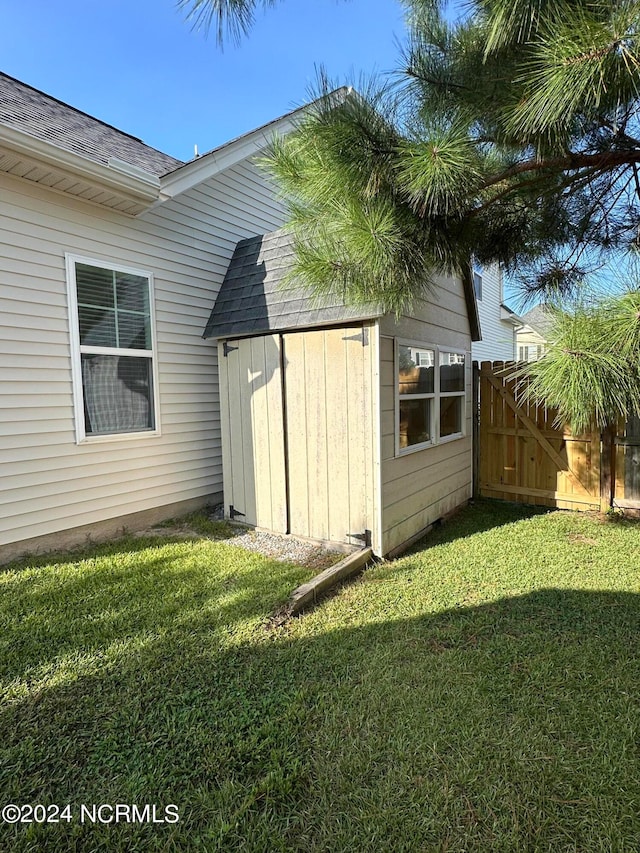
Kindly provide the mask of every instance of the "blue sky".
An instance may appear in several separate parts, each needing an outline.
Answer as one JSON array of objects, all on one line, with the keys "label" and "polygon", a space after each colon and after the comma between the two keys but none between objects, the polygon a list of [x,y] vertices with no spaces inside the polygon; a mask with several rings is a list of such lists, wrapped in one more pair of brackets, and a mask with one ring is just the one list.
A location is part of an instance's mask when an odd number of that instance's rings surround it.
[{"label": "blue sky", "polygon": [[286,0],[265,14],[259,13],[255,28],[237,47],[230,40],[221,51],[212,32],[207,39],[202,32],[193,31],[172,0],[83,0],[37,0],[4,4],[0,34],[1,70],[143,140],[148,144],[185,161],[192,158],[195,143],[201,153],[262,124],[305,102],[315,77],[315,67],[322,64],[339,83],[355,81],[360,73],[393,70],[404,31],[402,11],[398,0]]}]

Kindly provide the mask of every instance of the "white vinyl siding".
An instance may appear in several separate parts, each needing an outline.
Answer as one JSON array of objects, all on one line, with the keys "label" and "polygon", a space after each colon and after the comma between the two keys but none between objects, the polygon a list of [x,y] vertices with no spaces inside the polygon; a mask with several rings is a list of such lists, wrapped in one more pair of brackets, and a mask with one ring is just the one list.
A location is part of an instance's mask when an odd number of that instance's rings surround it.
[{"label": "white vinyl siding", "polygon": [[[185,500],[222,495],[222,473],[216,344],[201,337],[235,246],[239,239],[282,227],[285,213],[273,190],[254,164],[244,161],[216,177],[134,220],[12,176],[0,176],[0,369],[0,545],[18,541]],[[135,441],[75,444],[71,349],[65,273],[65,252],[106,263],[152,272],[155,294],[158,388],[161,405],[162,436],[139,435]]]},{"label": "white vinyl siding", "polygon": [[503,293],[503,279],[500,267],[496,264],[482,269],[482,298],[477,303],[482,337],[481,341],[472,343],[472,356],[474,360],[500,360],[507,361],[512,360],[516,357],[515,346],[515,330],[513,324],[502,319],[501,312],[501,304],[504,298]]}]

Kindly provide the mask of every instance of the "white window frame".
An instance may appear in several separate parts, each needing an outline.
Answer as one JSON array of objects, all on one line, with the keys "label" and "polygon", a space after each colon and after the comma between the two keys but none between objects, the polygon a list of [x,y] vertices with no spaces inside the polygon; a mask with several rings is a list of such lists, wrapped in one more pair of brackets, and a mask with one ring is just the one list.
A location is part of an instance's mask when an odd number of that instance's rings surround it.
[{"label": "white window frame", "polygon": [[[463,349],[447,346],[441,346],[421,341],[399,338],[394,338],[394,386],[395,456],[397,457],[424,450],[434,446],[465,438],[466,433],[467,372],[470,354]],[[399,346],[405,346],[415,349],[430,350],[434,352],[434,393],[424,393],[401,395],[399,391]],[[400,447],[400,400],[418,399],[433,399],[431,415],[431,440],[403,448]],[[440,382],[440,353],[454,353],[465,357],[465,369],[464,390],[459,392],[445,392],[441,395]],[[456,396],[462,398],[462,431],[448,436],[440,437],[440,403],[441,399]]]},{"label": "white window frame", "polygon": [[[136,439],[140,440],[161,435],[160,420],[159,384],[157,354],[154,284],[153,273],[109,261],[69,253],[65,253],[65,258],[72,370],[72,375],[76,444],[101,443]],[[146,278],[148,283],[150,318],[151,349],[144,350],[81,345],[80,340],[79,317],[76,278],[76,267],[77,263]],[[139,357],[145,357],[151,359],[151,366],[154,419],[154,429],[129,432],[92,435],[85,432],[84,399],[81,354],[97,354]]]}]

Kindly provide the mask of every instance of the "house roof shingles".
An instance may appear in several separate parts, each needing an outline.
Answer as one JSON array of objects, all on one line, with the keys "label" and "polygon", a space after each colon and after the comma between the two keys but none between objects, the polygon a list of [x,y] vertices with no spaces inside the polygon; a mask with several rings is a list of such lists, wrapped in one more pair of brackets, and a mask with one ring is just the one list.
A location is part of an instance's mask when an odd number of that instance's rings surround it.
[{"label": "house roof shingles", "polygon": [[0,124],[29,134],[38,139],[52,143],[61,148],[107,166],[110,157],[115,157],[143,170],[153,176],[159,177],[181,166],[182,162],[147,145],[140,140],[11,77],[0,72]]},{"label": "house roof shingles", "polygon": [[553,318],[548,308],[543,304],[539,304],[520,317],[523,322],[541,335],[541,337],[546,337],[553,323]]},{"label": "house roof shingles", "polygon": [[383,312],[374,306],[347,306],[340,297],[316,297],[308,291],[285,281],[294,262],[294,248],[292,235],[283,229],[271,233],[242,240],[237,245],[204,333],[204,338],[223,338],[238,337],[363,320],[381,316]]}]

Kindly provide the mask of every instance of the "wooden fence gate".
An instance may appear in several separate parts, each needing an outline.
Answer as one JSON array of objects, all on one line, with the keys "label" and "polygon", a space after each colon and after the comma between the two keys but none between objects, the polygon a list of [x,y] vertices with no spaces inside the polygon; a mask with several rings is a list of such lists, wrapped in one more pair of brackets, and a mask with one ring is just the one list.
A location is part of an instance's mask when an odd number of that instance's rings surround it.
[{"label": "wooden fence gate", "polygon": [[[567,428],[554,427],[556,410],[527,403],[518,392],[515,380],[507,378],[509,365],[502,362],[482,362],[480,369],[476,366],[474,387],[479,394],[479,420],[476,436],[476,493],[486,497],[531,504],[581,510],[600,509],[603,504],[603,490],[617,481],[610,471],[612,464],[602,464],[601,439],[599,433],[575,435]],[[611,452],[609,458],[614,461],[615,455]]]}]

